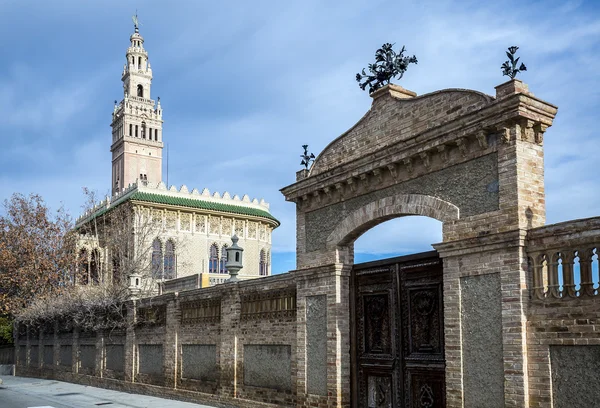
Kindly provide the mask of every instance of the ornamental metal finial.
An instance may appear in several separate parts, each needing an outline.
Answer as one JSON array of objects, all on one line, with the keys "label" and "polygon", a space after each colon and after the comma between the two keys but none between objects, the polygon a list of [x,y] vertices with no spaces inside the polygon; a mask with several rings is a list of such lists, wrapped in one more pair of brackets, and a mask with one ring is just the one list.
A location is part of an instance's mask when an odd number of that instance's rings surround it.
[{"label": "ornamental metal finial", "polygon": [[[391,80],[395,77],[401,78],[411,62],[417,65],[417,59],[414,55],[411,57],[402,55],[405,51],[404,45],[398,54],[392,48],[394,44],[384,43],[381,48],[377,50],[375,54],[376,62],[368,65],[368,68],[371,74],[367,74],[363,68],[361,73],[356,73],[356,79],[362,91],[369,85],[369,93],[372,93],[385,85],[389,84]],[[361,83],[362,79],[365,81]]]},{"label": "ornamental metal finial", "polygon": [[139,22],[137,13],[137,9],[136,12],[136,14],[132,16],[132,19],[134,24],[135,32],[138,33],[139,31]]},{"label": "ornamental metal finial", "polygon": [[304,152],[300,157],[302,157],[301,165],[304,165],[307,170],[311,162],[315,160],[315,155],[312,153],[308,154],[308,145],[302,145]]},{"label": "ornamental metal finial", "polygon": [[526,71],[527,69],[523,62],[517,69],[518,60],[519,62],[520,57],[514,58],[515,53],[520,48],[517,46],[510,46],[506,54],[510,60],[504,62],[501,67],[504,75],[508,76],[513,80],[519,72]]}]

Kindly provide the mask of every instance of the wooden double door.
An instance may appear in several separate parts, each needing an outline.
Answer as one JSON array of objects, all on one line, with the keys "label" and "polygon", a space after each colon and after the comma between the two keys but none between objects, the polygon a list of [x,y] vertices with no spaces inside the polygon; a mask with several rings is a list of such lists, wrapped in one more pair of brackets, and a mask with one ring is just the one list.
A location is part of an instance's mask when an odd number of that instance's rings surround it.
[{"label": "wooden double door", "polygon": [[355,265],[352,273],[351,292],[352,407],[383,408],[409,407],[414,408],[434,408],[445,407],[445,382],[442,282],[442,262],[436,251]]}]

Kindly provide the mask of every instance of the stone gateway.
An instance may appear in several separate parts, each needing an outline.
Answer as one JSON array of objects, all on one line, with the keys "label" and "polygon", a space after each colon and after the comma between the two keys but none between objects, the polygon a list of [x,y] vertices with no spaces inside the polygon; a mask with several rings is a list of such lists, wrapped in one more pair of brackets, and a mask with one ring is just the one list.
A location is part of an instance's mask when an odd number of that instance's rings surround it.
[{"label": "stone gateway", "polygon": [[[58,326],[15,329],[17,374],[47,377],[241,407],[529,407],[568,406],[570,400],[589,407],[598,402],[598,381],[593,369],[600,364],[598,320],[600,217],[545,226],[543,140],[558,108],[535,97],[521,81],[513,79],[496,87],[495,97],[468,90],[444,90],[420,96],[397,85],[386,85],[372,94],[372,107],[358,123],[324,149],[310,169],[298,171],[295,182],[280,191],[297,209],[297,269],[286,274],[196,289],[175,291],[127,303],[130,326],[121,333],[62,332]],[[387,220],[410,215],[428,216],[443,223],[443,242],[434,244],[435,252],[354,266],[353,242],[364,232]],[[136,323],[136,315],[151,307],[163,309],[165,317],[149,328]],[[108,356],[108,352],[123,356],[123,366]]]}]

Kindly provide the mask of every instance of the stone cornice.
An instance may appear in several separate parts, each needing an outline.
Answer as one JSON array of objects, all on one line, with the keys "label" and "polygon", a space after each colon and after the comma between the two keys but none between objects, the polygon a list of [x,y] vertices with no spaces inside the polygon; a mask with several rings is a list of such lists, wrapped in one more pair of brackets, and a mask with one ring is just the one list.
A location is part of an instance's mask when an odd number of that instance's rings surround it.
[{"label": "stone cornice", "polygon": [[518,229],[510,231],[486,235],[436,244],[432,245],[438,252],[442,258],[465,255],[466,254],[505,249],[511,247],[525,247],[526,230]]},{"label": "stone cornice", "polygon": [[[543,133],[551,124],[557,108],[529,94],[513,93],[492,101],[489,105],[415,135],[410,138],[370,153],[352,162],[345,163],[319,174],[302,178],[306,173],[301,174],[297,182],[280,190],[287,200],[295,202],[316,200],[318,204],[310,206],[320,206],[320,197],[328,197],[332,203],[331,192],[337,192],[343,200],[344,191],[348,189],[352,192],[362,180],[363,185],[381,184],[388,172],[396,182],[408,180],[436,169],[435,163],[442,163],[439,169],[463,162],[497,150],[498,143],[511,143],[518,139],[540,144],[543,142]],[[384,187],[378,186],[364,191],[376,190]]]}]

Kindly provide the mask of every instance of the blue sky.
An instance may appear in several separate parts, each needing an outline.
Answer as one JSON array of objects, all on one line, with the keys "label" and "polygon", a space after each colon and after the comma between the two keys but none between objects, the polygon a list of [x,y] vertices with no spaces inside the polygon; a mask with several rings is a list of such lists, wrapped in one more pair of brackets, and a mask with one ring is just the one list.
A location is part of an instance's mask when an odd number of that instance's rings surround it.
[{"label": "blue sky", "polygon": [[[285,202],[278,189],[292,183],[300,163],[301,145],[307,143],[315,154],[360,119],[372,102],[354,80],[355,73],[372,61],[374,52],[384,41],[406,46],[409,53],[418,56],[419,64],[410,67],[400,84],[420,94],[446,88],[470,88],[494,95],[494,87],[506,80],[500,69],[507,46],[516,45],[528,71],[519,76],[535,95],[560,107],[555,123],[545,135],[547,211],[548,223],[599,215],[600,193],[597,162],[600,140],[597,122],[600,110],[600,8],[595,1],[342,1],[254,2],[148,1],[68,1],[0,0],[0,136],[4,147],[0,152],[0,200],[16,192],[39,192],[54,209],[63,204],[75,217],[84,201],[81,189],[85,186],[104,194],[110,189],[110,119],[114,99],[122,99],[120,76],[132,28],[131,15],[137,10],[154,74],[152,96],[160,96],[164,114],[164,141],[170,145],[169,183],[267,199],[282,225],[273,236],[273,272],[294,269],[295,206]],[[391,221],[372,229],[356,242],[357,261],[420,251],[441,240],[441,225],[436,221],[415,217]]]}]

